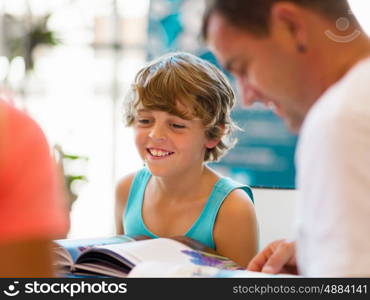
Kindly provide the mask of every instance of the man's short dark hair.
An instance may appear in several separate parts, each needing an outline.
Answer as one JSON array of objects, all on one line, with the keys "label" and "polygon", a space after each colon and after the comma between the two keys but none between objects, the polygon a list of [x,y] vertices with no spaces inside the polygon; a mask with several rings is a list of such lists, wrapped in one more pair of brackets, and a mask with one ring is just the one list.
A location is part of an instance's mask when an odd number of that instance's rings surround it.
[{"label": "man's short dark hair", "polygon": [[350,7],[347,0],[208,0],[205,14],[203,19],[202,34],[204,39],[207,39],[208,22],[211,15],[216,12],[226,19],[230,24],[259,36],[267,35],[269,32],[269,23],[271,7],[278,2],[290,2],[312,10],[328,18],[335,20],[341,17],[349,17]]}]

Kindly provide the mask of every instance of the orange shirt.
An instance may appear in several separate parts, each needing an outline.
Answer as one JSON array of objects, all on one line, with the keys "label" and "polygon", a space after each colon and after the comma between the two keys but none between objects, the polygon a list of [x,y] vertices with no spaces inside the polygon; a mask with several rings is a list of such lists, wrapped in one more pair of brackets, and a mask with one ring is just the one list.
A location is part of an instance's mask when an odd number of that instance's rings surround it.
[{"label": "orange shirt", "polygon": [[64,237],[68,228],[68,221],[65,207],[61,194],[61,189],[58,183],[55,167],[52,160],[46,139],[41,130],[35,122],[25,114],[4,102],[0,100],[0,243],[37,238],[46,238],[55,239]]}]

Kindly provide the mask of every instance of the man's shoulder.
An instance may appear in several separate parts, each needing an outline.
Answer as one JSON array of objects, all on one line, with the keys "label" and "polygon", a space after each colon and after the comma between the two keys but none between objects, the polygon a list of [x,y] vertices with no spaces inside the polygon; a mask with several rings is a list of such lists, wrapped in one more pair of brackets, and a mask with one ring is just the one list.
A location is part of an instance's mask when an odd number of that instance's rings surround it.
[{"label": "man's shoulder", "polygon": [[363,120],[367,121],[370,117],[370,59],[368,59],[356,65],[341,79],[326,90],[312,107],[307,115],[302,128],[303,132],[308,131],[322,129],[320,130],[330,129],[332,124],[336,128],[347,127],[351,124],[359,123]]},{"label": "man's shoulder", "polygon": [[343,78],[340,82],[339,80],[338,89],[342,91],[346,97],[354,96],[361,97],[365,96],[366,100],[369,101],[368,97],[370,90],[370,84],[369,86],[370,78],[370,57],[361,61],[351,68]]}]

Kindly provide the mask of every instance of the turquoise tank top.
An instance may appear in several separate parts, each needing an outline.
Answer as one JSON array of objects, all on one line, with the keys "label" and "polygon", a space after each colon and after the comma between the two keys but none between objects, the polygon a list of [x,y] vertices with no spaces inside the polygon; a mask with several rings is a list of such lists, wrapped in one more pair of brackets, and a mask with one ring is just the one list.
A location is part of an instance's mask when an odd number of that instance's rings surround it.
[{"label": "turquoise tank top", "polygon": [[[220,207],[226,197],[235,189],[241,189],[245,191],[253,202],[253,195],[250,187],[236,182],[229,178],[221,177],[215,184],[211,193],[199,217],[187,232],[185,236],[196,240],[204,244],[213,249],[215,249],[215,245],[213,235],[214,224]],[[145,189],[149,180],[152,175],[147,168],[143,168],[136,174],[131,185],[129,195],[126,206],[124,216],[124,233],[130,236],[145,235],[154,238],[159,238],[149,230],[144,223],[142,216],[142,209]]]}]

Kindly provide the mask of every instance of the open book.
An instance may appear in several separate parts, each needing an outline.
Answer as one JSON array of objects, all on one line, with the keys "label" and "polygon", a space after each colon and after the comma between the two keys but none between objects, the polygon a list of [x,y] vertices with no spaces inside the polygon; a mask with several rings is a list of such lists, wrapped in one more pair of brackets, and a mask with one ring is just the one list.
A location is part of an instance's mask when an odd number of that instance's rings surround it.
[{"label": "open book", "polygon": [[[126,277],[135,266],[139,266],[134,275],[132,276],[156,277],[153,270],[146,275],[140,272],[139,265],[143,264],[144,268],[154,262],[158,268],[165,271],[165,266],[175,266],[189,270],[192,269],[190,273],[183,274],[184,277],[197,277],[208,276],[209,272],[215,269],[220,270],[242,270],[237,264],[225,257],[220,256],[213,250],[192,239],[185,237],[163,238],[151,239],[142,236],[135,238],[123,235],[105,238],[73,240],[68,239],[55,241],[56,262],[58,273],[62,275],[67,274],[121,277]],[[163,276],[174,277],[183,276],[180,274],[163,273]]]},{"label": "open book", "polygon": [[180,278],[188,277],[197,278],[201,277],[222,278],[253,278],[298,277],[297,275],[281,274],[268,274],[266,273],[249,271],[244,269],[239,269],[219,268],[218,266],[200,265],[185,263],[172,263],[153,261],[146,261],[140,263],[132,269],[128,275],[128,277],[143,277],[147,278],[162,277],[182,277]]}]

